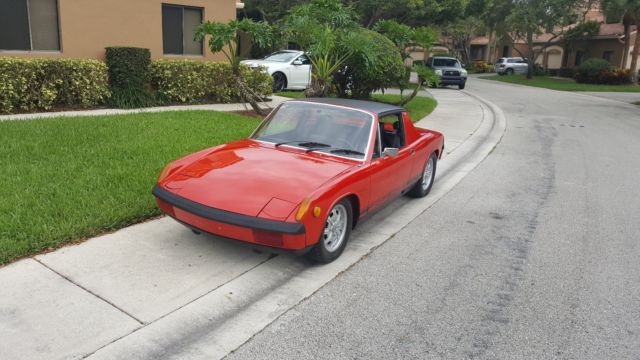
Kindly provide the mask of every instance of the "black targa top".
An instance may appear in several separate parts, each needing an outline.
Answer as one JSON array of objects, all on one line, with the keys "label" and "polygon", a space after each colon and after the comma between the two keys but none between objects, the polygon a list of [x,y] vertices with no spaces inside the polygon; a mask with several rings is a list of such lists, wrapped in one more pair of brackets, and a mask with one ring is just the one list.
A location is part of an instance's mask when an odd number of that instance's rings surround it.
[{"label": "black targa top", "polygon": [[377,114],[378,118],[387,115],[407,111],[404,109],[394,105],[371,101],[370,101],[336,98],[309,98],[303,99],[290,100],[295,101],[311,102],[315,103],[337,105],[355,109],[365,110],[366,111]]}]

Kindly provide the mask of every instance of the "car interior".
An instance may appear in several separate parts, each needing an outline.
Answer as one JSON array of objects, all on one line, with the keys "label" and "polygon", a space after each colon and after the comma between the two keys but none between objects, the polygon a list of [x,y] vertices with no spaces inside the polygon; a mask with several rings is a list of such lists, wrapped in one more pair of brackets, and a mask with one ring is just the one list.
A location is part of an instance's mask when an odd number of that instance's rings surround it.
[{"label": "car interior", "polygon": [[394,148],[401,149],[404,145],[404,130],[402,124],[402,119],[401,114],[392,114],[380,118],[379,123],[379,132],[380,136],[376,138],[376,143],[374,157],[378,157],[381,155],[385,148]]}]

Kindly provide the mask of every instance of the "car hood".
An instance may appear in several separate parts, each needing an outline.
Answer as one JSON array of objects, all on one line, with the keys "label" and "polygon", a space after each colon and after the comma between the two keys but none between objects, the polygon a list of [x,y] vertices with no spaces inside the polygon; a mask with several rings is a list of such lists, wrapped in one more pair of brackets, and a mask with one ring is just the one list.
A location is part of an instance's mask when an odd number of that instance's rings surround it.
[{"label": "car hood", "polygon": [[287,218],[302,200],[327,181],[356,165],[354,161],[327,158],[313,153],[309,154],[285,146],[276,148],[271,144],[265,144],[250,140],[241,140],[218,148],[181,168],[160,185],[183,197],[210,207],[247,215],[283,220]]},{"label": "car hood", "polygon": [[251,67],[256,67],[261,66],[265,67],[270,70],[271,69],[279,69],[288,66],[288,63],[284,62],[279,62],[263,60],[245,60],[240,63]]}]

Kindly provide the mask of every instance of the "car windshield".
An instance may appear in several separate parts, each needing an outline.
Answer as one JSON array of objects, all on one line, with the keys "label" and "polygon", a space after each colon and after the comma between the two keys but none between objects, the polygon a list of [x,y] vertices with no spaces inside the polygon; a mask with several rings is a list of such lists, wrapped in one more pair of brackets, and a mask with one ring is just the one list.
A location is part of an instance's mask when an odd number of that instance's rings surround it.
[{"label": "car windshield", "polygon": [[434,58],[433,61],[433,66],[436,67],[449,67],[460,68],[461,66],[459,62],[455,59],[438,58]]},{"label": "car windshield", "polygon": [[298,53],[286,52],[276,52],[264,58],[264,60],[268,61],[281,62],[288,62],[292,60],[297,54]]},{"label": "car windshield", "polygon": [[309,152],[319,152],[363,160],[368,149],[373,120],[373,116],[364,112],[326,104],[321,104],[297,101],[291,101],[283,104],[270,115],[258,128],[252,136],[253,139],[275,143],[278,146],[286,145],[302,148]]}]

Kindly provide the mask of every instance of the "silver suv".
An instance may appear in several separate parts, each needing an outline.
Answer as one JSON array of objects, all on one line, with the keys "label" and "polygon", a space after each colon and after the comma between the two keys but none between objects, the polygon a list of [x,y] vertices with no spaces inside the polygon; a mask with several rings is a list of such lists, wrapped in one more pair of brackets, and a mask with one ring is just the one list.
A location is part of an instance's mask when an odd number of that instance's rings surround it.
[{"label": "silver suv", "polygon": [[526,58],[518,57],[506,57],[498,59],[495,65],[495,72],[500,75],[504,75],[520,74],[526,74],[528,67],[528,62]]}]

